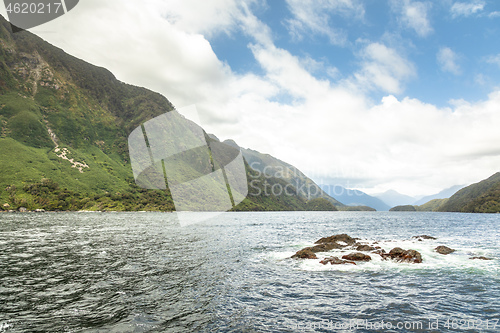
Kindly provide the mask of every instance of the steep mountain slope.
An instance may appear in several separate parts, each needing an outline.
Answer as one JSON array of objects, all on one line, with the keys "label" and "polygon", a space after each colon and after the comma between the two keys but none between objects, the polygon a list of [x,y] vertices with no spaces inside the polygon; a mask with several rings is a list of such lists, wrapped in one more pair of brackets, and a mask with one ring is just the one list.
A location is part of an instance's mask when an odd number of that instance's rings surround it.
[{"label": "steep mountain slope", "polygon": [[452,196],[442,205],[438,209],[438,211],[449,212],[459,212],[482,213],[496,213],[500,212],[500,172],[499,172],[484,180],[466,187],[462,189]]},{"label": "steep mountain slope", "polygon": [[[96,209],[107,210],[173,210],[174,206],[169,190],[145,190],[136,186],[132,172],[127,142],[130,132],[146,121],[172,110],[173,106],[165,97],[149,90],[120,82],[107,70],[87,63],[68,54],[26,31],[13,33],[10,24],[0,15],[0,209],[16,209],[22,206],[32,209],[39,208],[54,210]],[[263,194],[263,189],[257,185],[246,199],[234,209],[241,210],[305,210],[309,207],[306,199],[295,194]],[[272,177],[266,181],[271,184],[288,183]],[[246,163],[247,175],[259,177]],[[332,205],[326,208],[335,209]]]},{"label": "steep mountain slope", "polygon": [[306,176],[299,170],[293,166],[274,157],[268,154],[263,154],[254,150],[241,148],[244,157],[250,166],[252,168],[257,171],[265,177],[274,177],[285,180],[286,182],[294,187],[298,196],[308,200],[319,198],[323,198],[338,207],[344,206],[343,204],[322,190],[316,183]]},{"label": "steep mountain slope", "polygon": [[341,186],[327,185],[321,185],[321,187],[326,193],[335,198],[341,202],[349,206],[366,206],[371,207],[379,211],[387,211],[391,208],[381,200],[358,190],[347,189]]}]

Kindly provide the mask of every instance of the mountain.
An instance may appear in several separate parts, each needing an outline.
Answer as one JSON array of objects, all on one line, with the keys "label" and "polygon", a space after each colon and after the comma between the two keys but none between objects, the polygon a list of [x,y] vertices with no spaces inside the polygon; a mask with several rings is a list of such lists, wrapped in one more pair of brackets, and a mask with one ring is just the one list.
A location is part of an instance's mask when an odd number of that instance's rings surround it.
[{"label": "mountain", "polygon": [[[244,157],[252,169],[256,170],[265,177],[275,177],[284,180],[292,186],[288,189],[294,188],[298,196],[308,200],[319,198],[323,198],[336,206],[340,207],[344,205],[323,191],[316,183],[306,176],[299,170],[295,167],[268,154],[263,154],[255,150],[241,148]],[[235,145],[234,140],[231,144]]]},{"label": "mountain", "polygon": [[449,188],[443,190],[436,194],[432,195],[426,196],[420,199],[413,203],[413,205],[422,205],[432,200],[437,199],[443,199],[451,197],[454,194],[459,190],[465,187],[465,185],[456,185]]},{"label": "mountain", "polygon": [[[0,211],[24,207],[31,209],[62,210],[155,210],[170,211],[175,209],[170,190],[146,190],[137,186],[133,176],[127,141],[128,135],[140,125],[175,108],[164,96],[144,88],[134,86],[118,81],[111,72],[76,58],[53,46],[27,31],[13,33],[10,24],[0,15]],[[287,181],[273,177],[264,177],[245,163],[245,169],[248,179],[259,180],[246,198],[233,210],[303,210],[312,209],[335,210],[334,205],[324,199],[312,201],[297,194],[297,190],[292,186],[290,193],[264,193],[264,182],[276,188],[290,185]],[[216,168],[210,161],[201,161],[203,168]],[[184,170],[190,175],[198,171],[194,165]],[[201,199],[211,193],[194,193]]]},{"label": "mountain", "polygon": [[416,201],[417,200],[413,197],[402,194],[394,190],[388,190],[386,192],[374,195],[373,196],[383,201],[383,202],[391,207],[406,205],[412,204],[412,203]]},{"label": "mountain", "polygon": [[348,206],[366,206],[371,207],[379,211],[387,211],[391,208],[381,200],[358,190],[347,189],[341,186],[337,185],[320,185],[321,188],[329,195],[335,198],[344,204]]},{"label": "mountain", "polygon": [[390,209],[389,211],[393,212],[397,211],[398,212],[415,212],[416,210],[416,208],[412,205],[398,205],[400,206],[396,206]]},{"label": "mountain", "polygon": [[438,211],[447,212],[458,212],[481,213],[500,213],[500,172],[497,173],[486,179],[477,183],[468,186],[460,190],[452,196],[442,205],[438,209]]},{"label": "mountain", "polygon": [[434,211],[438,211],[439,207],[441,206],[449,200],[448,198],[443,198],[445,199],[434,199],[427,202],[421,205],[414,205],[415,210],[418,211],[429,211],[427,212]]}]

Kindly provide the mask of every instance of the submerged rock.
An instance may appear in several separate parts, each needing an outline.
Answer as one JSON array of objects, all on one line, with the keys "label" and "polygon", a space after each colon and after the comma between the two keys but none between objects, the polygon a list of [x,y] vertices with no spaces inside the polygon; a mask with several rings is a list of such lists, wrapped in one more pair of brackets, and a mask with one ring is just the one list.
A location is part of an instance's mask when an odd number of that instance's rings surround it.
[{"label": "submerged rock", "polygon": [[370,261],[371,259],[372,258],[368,255],[364,254],[360,252],[354,252],[356,253],[352,253],[342,256],[342,259],[344,259],[352,261]]},{"label": "submerged rock", "polygon": [[472,257],[468,259],[475,260],[475,259],[482,260],[493,260],[492,258],[488,258],[483,256],[474,256],[476,257]]},{"label": "submerged rock", "polygon": [[342,264],[351,264],[356,265],[356,263],[352,261],[344,260],[340,259],[337,257],[331,256],[333,257],[327,257],[320,261],[321,264],[325,265],[329,263],[333,265]]},{"label": "submerged rock", "polygon": [[318,259],[314,252],[310,249],[312,248],[305,248],[296,252],[291,258],[298,259]]},{"label": "submerged rock", "polygon": [[422,263],[422,259],[421,255],[418,251],[410,249],[408,251],[398,247],[392,249],[389,253],[383,253],[379,255],[381,255],[383,259],[390,259],[394,260],[398,262],[417,263]]},{"label": "submerged rock", "polygon": [[425,235],[417,235],[419,236],[414,236],[410,239],[415,239],[420,241],[425,240],[436,240],[437,238],[431,236]]},{"label": "submerged rock", "polygon": [[455,250],[445,246],[443,246],[442,245],[435,248],[435,251],[441,254],[446,255],[455,252]]}]

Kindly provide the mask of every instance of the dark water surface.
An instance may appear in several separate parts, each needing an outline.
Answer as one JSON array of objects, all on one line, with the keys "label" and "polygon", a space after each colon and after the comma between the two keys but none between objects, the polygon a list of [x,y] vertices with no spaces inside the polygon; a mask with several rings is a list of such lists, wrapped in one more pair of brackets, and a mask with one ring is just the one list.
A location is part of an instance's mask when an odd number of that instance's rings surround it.
[{"label": "dark water surface", "polygon": [[[500,215],[438,213],[328,212],[287,212],[283,213],[227,213],[205,223],[182,227],[176,222],[175,213],[76,213],[0,214],[0,332],[353,332],[500,332]],[[343,232],[370,241],[375,241],[387,251],[396,246],[415,249],[422,252],[423,264],[400,264],[373,258],[372,262],[355,265],[320,265],[319,260],[291,260],[291,255],[319,238]],[[438,245],[446,245],[458,251],[447,256],[432,251]],[[410,237],[423,234],[435,236],[439,240],[418,242]],[[486,256],[495,260],[470,260],[470,256]]]}]

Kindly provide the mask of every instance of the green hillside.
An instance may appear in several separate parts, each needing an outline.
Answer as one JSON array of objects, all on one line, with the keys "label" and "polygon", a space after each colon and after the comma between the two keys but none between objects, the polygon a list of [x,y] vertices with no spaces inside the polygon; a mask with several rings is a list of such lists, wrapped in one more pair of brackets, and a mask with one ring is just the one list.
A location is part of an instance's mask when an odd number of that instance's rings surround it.
[{"label": "green hillside", "polygon": [[449,212],[489,213],[496,213],[500,212],[500,171],[487,179],[472,185],[465,187],[452,196],[442,205],[438,209],[438,211]]},{"label": "green hillside", "polygon": [[[169,190],[145,190],[135,185],[128,150],[127,138],[130,132],[144,122],[172,110],[173,106],[165,97],[149,90],[120,82],[108,70],[87,63],[70,55],[26,31],[13,33],[10,24],[0,15],[0,210],[17,209],[22,206],[29,209],[64,210],[173,210],[174,206]],[[279,193],[265,195],[263,180],[235,210],[308,210],[311,205],[302,196]],[[285,181],[272,177],[265,180],[272,185]],[[195,167],[182,169],[187,174],[195,174]],[[247,163],[247,174],[257,177]],[[210,193],[193,193],[200,197]]]},{"label": "green hillside", "polygon": [[414,206],[410,205],[399,205],[401,206],[396,206],[388,210],[391,212],[397,211],[398,212],[416,211],[416,208]]},{"label": "green hillside", "polygon": [[417,212],[418,211],[438,211],[439,207],[440,207],[449,200],[446,198],[444,199],[434,199],[429,201],[424,204],[420,205],[416,205],[414,206]]},{"label": "green hillside", "polygon": [[293,186],[297,191],[297,195],[305,199],[309,200],[318,198],[322,198],[329,202],[335,206],[339,207],[344,205],[324,192],[318,185],[299,170],[293,166],[274,157],[268,154],[263,154],[254,150],[241,148],[244,157],[252,168],[265,176],[270,176],[282,179]]}]

